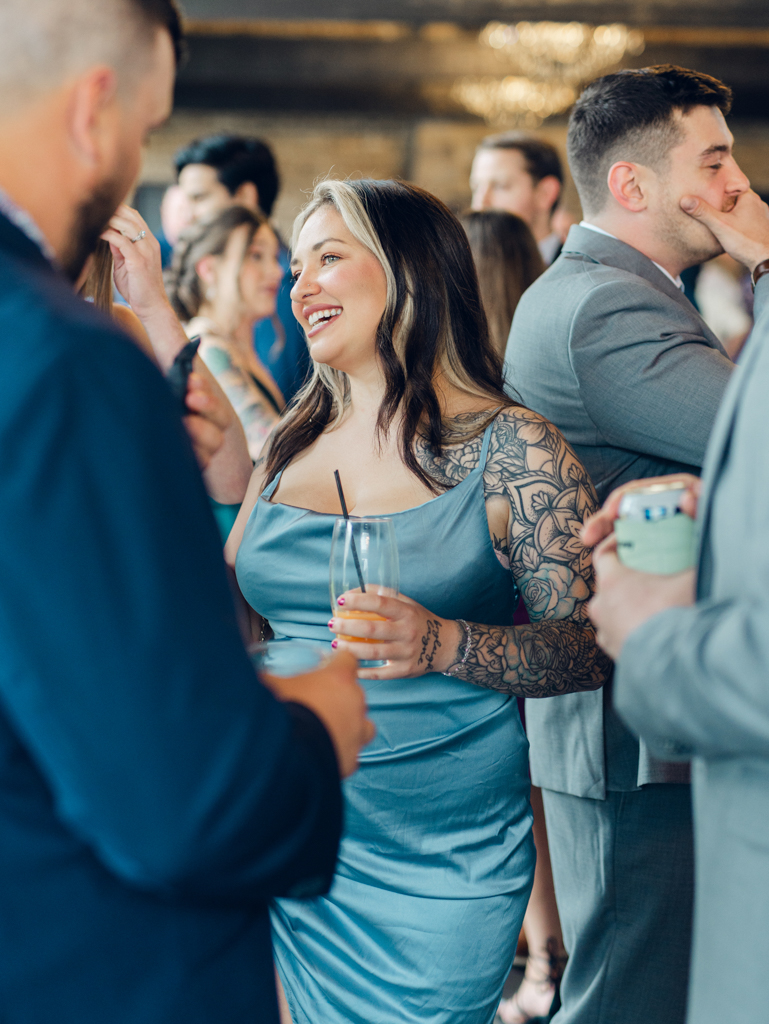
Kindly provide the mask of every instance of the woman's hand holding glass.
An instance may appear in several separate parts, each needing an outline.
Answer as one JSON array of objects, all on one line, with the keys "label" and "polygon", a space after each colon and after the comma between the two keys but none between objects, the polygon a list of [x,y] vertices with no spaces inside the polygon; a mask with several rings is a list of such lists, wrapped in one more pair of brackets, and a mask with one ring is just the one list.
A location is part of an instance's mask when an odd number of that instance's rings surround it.
[{"label": "woman's hand holding glass", "polygon": [[[456,621],[441,618],[405,595],[388,596],[349,590],[338,599],[339,612],[369,613],[378,617],[372,619],[354,618],[354,627],[350,618],[335,614],[328,626],[339,638],[332,644],[336,649],[349,651],[362,660],[387,662],[383,667],[360,668],[358,677],[368,679],[387,679],[419,676],[431,672],[445,672],[456,662],[458,649],[464,633]],[[345,635],[353,627],[356,637]]]}]

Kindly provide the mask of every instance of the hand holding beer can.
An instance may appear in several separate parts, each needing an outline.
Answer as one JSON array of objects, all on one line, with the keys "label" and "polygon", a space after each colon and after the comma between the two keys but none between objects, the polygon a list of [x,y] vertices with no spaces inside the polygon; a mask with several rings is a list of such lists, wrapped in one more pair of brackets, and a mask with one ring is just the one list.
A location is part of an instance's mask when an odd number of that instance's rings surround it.
[{"label": "hand holding beer can", "polygon": [[696,551],[695,522],[679,507],[687,489],[684,481],[671,480],[653,484],[629,491],[622,497],[614,526],[617,543],[618,556],[621,562],[631,568],[656,574],[672,574],[694,567]]}]

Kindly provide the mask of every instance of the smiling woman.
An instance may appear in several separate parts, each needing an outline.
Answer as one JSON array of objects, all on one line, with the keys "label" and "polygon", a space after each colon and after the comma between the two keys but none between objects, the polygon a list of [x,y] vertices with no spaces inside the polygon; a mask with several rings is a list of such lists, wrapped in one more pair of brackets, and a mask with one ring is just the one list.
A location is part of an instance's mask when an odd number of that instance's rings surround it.
[{"label": "smiling woman", "polygon": [[274,314],[283,271],[278,261],[278,240],[264,215],[240,206],[231,206],[213,218],[194,225],[180,239],[166,277],[169,296],[190,337],[201,336],[200,355],[218,381],[243,424],[252,459],[257,459],[268,436],[280,417],[285,403],[277,385],[257,356],[252,343],[254,322]]},{"label": "smiling woman", "polygon": [[[501,361],[491,346],[469,245],[460,223],[440,201],[413,185],[385,181],[323,182],[295,226],[292,301],[315,363],[314,374],[270,439],[226,548],[244,596],[280,637],[323,640],[385,665],[361,671],[378,737],[361,755],[361,768],[346,784],[346,830],[332,892],[309,903],[280,899],[272,914],[276,960],[295,1024],[397,1020],[409,1024],[490,1024],[509,968],[533,877],[527,747],[513,694],[548,696],[601,686],[608,670],[584,610],[593,586],[591,557],[578,540],[582,520],[595,506],[595,494],[578,460],[552,425],[511,401],[503,390]],[[339,470],[352,516],[391,516],[398,545],[403,595],[347,592],[328,622],[329,553],[339,502],[333,471]],[[520,593],[533,621],[523,628],[510,625]]]}]

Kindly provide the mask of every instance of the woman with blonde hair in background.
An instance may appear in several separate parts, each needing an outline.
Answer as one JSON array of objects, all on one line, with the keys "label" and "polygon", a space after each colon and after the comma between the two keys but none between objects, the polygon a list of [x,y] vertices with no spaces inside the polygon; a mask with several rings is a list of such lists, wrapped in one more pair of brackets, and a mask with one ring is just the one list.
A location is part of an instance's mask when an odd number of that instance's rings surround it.
[{"label": "woman with blonde hair in background", "polygon": [[257,460],[267,438],[281,416],[285,403],[277,385],[256,354],[253,343],[253,329],[256,322],[274,314],[283,271],[278,261],[279,241],[263,214],[240,206],[231,206],[212,218],[185,229],[175,249],[171,265],[166,272],[166,284],[170,300],[177,314],[186,325],[187,335],[201,337],[200,355],[224,391],[239,417],[245,431],[252,460]]},{"label": "woman with blonde hair in background", "polygon": [[[581,520],[596,507],[594,493],[577,458],[554,427],[505,395],[500,357],[491,346],[469,245],[457,219],[435,196],[404,182],[363,180],[322,182],[294,226],[292,307],[307,336],[315,372],[269,440],[225,550],[246,600],[282,640],[318,640],[383,664],[360,668],[377,737],[361,754],[359,771],[345,783],[345,828],[333,887],[325,898],[276,900],[272,911],[276,964],[295,1024],[372,1024],[491,1024],[509,970],[534,875],[527,749],[514,694],[545,697],[602,686],[609,664],[599,650],[585,610],[593,585],[590,553],[578,541]],[[350,590],[339,598],[329,621],[329,561],[333,528],[340,511],[338,469],[351,517],[390,516],[398,548],[401,592],[393,596]],[[519,594],[534,621],[523,628],[511,625]]]}]

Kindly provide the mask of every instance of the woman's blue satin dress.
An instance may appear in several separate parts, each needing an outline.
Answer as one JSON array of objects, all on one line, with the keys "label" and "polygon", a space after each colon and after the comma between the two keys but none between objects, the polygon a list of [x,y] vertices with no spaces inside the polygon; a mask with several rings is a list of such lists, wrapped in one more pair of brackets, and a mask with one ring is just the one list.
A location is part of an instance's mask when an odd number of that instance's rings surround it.
[{"label": "woman's blue satin dress", "polygon": [[[276,962],[296,1024],[491,1024],[514,953],[533,878],[535,856],[531,833],[527,743],[514,697],[432,673],[416,678],[363,682],[377,737],[362,753],[359,771],[345,782],[345,827],[334,884],[328,895],[307,900],[281,899],[273,903],[272,918]],[[517,600],[513,579],[494,554],[485,509],[483,472],[490,436],[486,431],[479,466],[454,488],[416,508],[393,515],[399,552],[402,592],[442,617],[501,625],[510,625]],[[329,556],[335,516],[270,502],[278,479],[259,498],[246,527],[236,566],[240,588],[252,607],[269,620],[277,636],[330,642]]]}]

